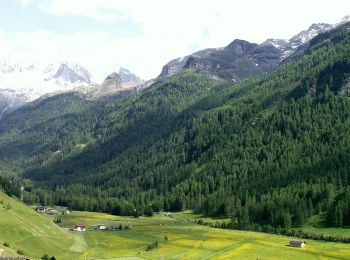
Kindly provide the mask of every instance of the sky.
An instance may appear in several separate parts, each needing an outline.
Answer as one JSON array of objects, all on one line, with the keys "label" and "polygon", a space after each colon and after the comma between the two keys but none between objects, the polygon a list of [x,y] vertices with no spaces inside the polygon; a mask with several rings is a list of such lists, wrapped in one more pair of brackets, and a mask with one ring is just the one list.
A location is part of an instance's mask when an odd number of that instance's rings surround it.
[{"label": "sky", "polygon": [[278,38],[287,39],[307,28],[314,22],[337,23],[343,17],[350,14],[350,0],[295,0],[291,1],[277,0],[162,0],[0,0],[0,58],[10,57],[19,61],[33,61],[47,63],[65,61],[78,63],[87,68],[99,84],[108,75],[121,67],[125,67],[144,79],[154,78],[160,73],[162,66],[172,59],[184,56],[201,49],[226,46],[235,39],[242,39],[252,42],[260,43],[269,38]]}]

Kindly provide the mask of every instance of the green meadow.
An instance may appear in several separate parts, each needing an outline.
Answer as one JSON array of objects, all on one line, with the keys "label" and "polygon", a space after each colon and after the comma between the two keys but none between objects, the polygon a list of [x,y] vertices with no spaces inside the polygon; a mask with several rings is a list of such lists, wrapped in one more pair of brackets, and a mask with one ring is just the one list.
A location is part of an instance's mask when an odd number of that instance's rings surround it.
[{"label": "green meadow", "polygon": [[[193,214],[189,211],[174,213],[169,216],[161,214],[156,214],[152,217],[141,217],[137,218],[116,216],[102,213],[82,212],[75,212],[61,217],[62,223],[65,227],[71,227],[78,223],[85,223],[88,228],[86,232],[79,232],[71,231],[67,228],[61,228],[53,223],[53,217],[45,214],[39,214],[19,201],[9,197],[0,192],[0,252],[2,256],[18,256],[17,249],[21,250],[31,259],[37,259],[46,254],[54,256],[58,259],[126,259],[130,260],[137,259],[286,259],[350,259],[350,244],[346,244],[307,240],[305,248],[294,248],[288,246],[289,237],[261,233],[218,229],[196,224],[195,219],[214,222],[227,220],[212,219]],[[90,229],[90,226],[104,224],[114,227],[123,226],[122,230],[107,231]],[[150,250],[146,250],[148,246],[158,241],[158,246]],[[9,246],[3,246],[4,242],[8,242]],[[126,225],[130,229],[125,229]]]},{"label": "green meadow", "polygon": [[[309,240],[305,241],[308,245],[304,248],[295,248],[288,246],[289,237],[283,236],[251,232],[217,229],[206,226],[195,224],[193,215],[189,212],[177,213],[170,216],[156,215],[149,218],[143,217],[135,218],[114,216],[100,213],[82,212],[75,212],[62,218],[63,224],[69,226],[78,223],[84,223],[88,225],[106,224],[111,226],[128,225],[132,228],[115,231],[108,231],[90,230],[80,233],[76,232],[75,235],[80,237],[83,235],[87,244],[86,250],[81,254],[80,259],[117,259],[121,257],[125,259],[258,259],[350,259],[350,244],[335,243]],[[146,251],[147,246],[158,241],[158,247],[152,250]],[[84,243],[78,238],[79,243]]]}]

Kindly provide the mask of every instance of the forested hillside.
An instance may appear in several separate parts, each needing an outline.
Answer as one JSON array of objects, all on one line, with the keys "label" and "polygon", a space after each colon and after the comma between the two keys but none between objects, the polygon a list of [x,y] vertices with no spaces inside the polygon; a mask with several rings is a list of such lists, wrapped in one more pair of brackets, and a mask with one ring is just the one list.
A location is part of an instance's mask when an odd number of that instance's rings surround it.
[{"label": "forested hillside", "polygon": [[[20,110],[10,115],[0,123],[0,153],[2,172],[20,174],[25,179],[25,200],[32,203],[57,204],[81,210],[104,211],[122,215],[141,214],[150,210],[182,210],[188,208],[211,216],[224,215],[232,217],[232,226],[243,228],[255,226],[288,228],[292,226],[300,226],[312,215],[322,212],[329,212],[327,222],[331,225],[347,225],[350,210],[348,198],[350,179],[350,101],[346,95],[349,87],[350,77],[350,24],[346,24],[333,31],[318,36],[312,40],[308,49],[294,57],[280,69],[268,75],[248,79],[241,83],[218,82],[195,71],[189,71],[176,75],[118,103],[89,103],[73,95],[62,95],[35,102],[29,111]],[[18,165],[26,165],[23,170]]]}]

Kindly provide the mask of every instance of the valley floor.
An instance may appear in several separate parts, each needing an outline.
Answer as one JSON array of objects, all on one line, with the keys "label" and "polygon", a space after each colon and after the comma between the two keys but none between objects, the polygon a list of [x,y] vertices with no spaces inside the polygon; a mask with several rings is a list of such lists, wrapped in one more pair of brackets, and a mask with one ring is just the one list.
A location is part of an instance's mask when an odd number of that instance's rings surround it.
[{"label": "valley floor", "polygon": [[[129,260],[144,259],[296,259],[350,259],[350,244],[306,240],[306,248],[295,248],[288,246],[289,237],[262,233],[219,229],[195,223],[196,218],[207,222],[222,221],[229,221],[224,219],[211,219],[196,215],[189,211],[169,214],[165,213],[156,214],[152,217],[141,217],[137,218],[117,216],[101,213],[75,211],[63,216],[54,216],[44,213],[40,214],[16,199],[10,197],[0,192],[0,256],[9,256],[16,257],[23,253],[30,259],[38,259],[47,254],[61,260],[90,259],[125,259]],[[80,232],[69,230],[78,223],[85,224],[87,228],[86,232]],[[348,229],[340,229],[332,230],[328,229],[326,231],[348,234]],[[97,226],[103,224],[114,228],[111,230],[99,230]],[[52,220],[60,218],[62,227],[58,227]],[[322,232],[320,227],[317,231]]]},{"label": "valley floor", "polygon": [[[84,223],[89,227],[100,224],[106,224],[114,227],[129,226],[129,229],[110,231],[88,229],[84,232],[74,232],[76,243],[70,248],[76,252],[81,252],[80,259],[208,259],[324,259],[350,259],[350,244],[346,244],[307,240],[305,248],[294,248],[287,245],[290,237],[252,232],[217,229],[193,223],[193,219],[189,213],[173,214],[169,216],[158,214],[149,218],[143,217],[137,218],[113,216],[101,213],[81,212],[75,212],[62,218],[63,225],[70,226],[79,223]],[[147,252],[146,247],[157,241],[159,246]]]}]

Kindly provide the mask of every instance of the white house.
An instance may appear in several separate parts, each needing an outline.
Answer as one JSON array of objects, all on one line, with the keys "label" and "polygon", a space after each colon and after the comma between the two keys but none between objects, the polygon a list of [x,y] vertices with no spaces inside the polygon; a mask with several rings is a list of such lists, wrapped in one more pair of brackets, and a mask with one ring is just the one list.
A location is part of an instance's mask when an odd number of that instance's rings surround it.
[{"label": "white house", "polygon": [[101,230],[106,230],[107,229],[107,225],[105,224],[102,224],[98,225],[98,228]]},{"label": "white house", "polygon": [[77,224],[75,225],[73,230],[76,231],[80,231],[81,232],[86,230],[86,226],[83,224]]}]

